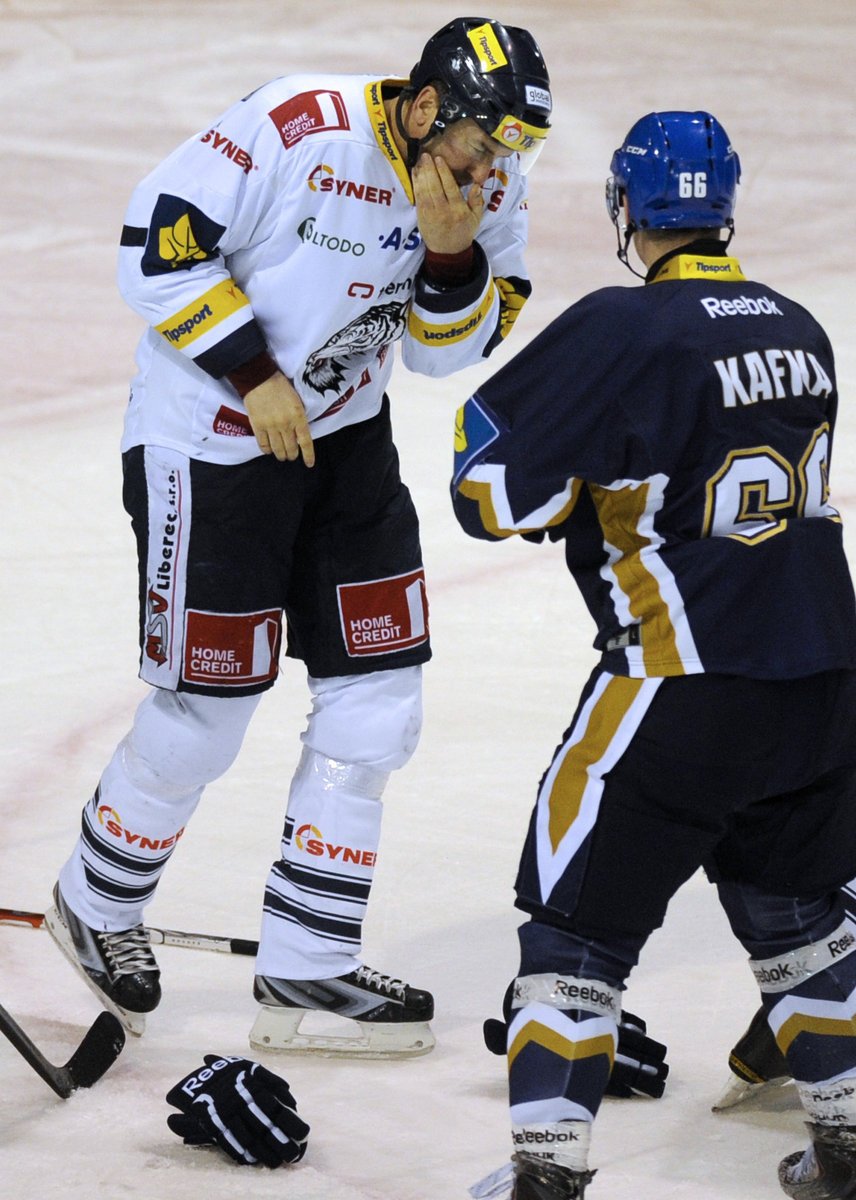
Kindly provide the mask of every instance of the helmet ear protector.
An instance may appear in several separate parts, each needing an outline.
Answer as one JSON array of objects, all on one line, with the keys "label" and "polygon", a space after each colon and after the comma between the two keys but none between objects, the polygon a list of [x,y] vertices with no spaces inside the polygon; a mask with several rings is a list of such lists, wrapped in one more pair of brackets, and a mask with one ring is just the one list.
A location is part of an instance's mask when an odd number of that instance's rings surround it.
[{"label": "helmet ear protector", "polygon": [[431,84],[440,92],[439,109],[431,130],[423,141],[460,120],[470,117],[489,136],[518,154],[521,173],[528,173],[540,153],[549,130],[552,101],[549,78],[540,49],[528,31],[507,26],[486,17],[456,18],[427,42],[419,61],[413,68],[406,94],[410,96]]}]

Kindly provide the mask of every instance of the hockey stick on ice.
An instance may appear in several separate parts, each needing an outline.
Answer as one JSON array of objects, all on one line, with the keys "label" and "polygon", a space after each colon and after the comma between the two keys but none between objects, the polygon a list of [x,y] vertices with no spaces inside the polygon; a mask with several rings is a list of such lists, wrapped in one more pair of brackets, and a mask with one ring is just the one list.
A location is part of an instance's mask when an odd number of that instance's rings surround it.
[{"label": "hockey stick on ice", "polygon": [[[145,927],[153,945],[163,945],[228,953],[249,956],[255,956],[258,950],[258,942],[253,940],[225,937],[152,927]],[[45,914],[14,909],[0,908],[0,925],[15,925],[38,929],[44,926]]]},{"label": "hockey stick on ice", "polygon": [[0,1030],[45,1082],[62,1098],[67,1098],[78,1088],[89,1088],[102,1077],[119,1055],[125,1043],[125,1035],[118,1018],[107,1012],[102,1012],[89,1029],[79,1046],[64,1066],[56,1066],[47,1060],[38,1048],[5,1008],[0,1005]]}]

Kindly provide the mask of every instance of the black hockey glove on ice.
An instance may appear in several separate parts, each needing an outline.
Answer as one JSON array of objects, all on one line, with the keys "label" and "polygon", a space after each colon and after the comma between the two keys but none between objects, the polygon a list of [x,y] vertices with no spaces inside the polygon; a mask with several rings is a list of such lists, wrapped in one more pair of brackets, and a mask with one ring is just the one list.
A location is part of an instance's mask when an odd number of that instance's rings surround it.
[{"label": "black hockey glove on ice", "polygon": [[259,1064],[243,1057],[204,1055],[204,1064],[176,1084],[166,1095],[167,1102],[182,1111],[167,1117],[168,1127],[189,1145],[216,1145],[239,1165],[263,1164],[272,1168],[299,1161],[305,1153],[309,1127],[297,1114],[295,1101],[286,1081]]},{"label": "black hockey glove on ice", "polygon": [[617,1050],[606,1094],[614,1097],[628,1098],[641,1094],[660,1099],[664,1093],[669,1067],[665,1060],[667,1047],[647,1036],[647,1027],[644,1020],[627,1011],[623,1011],[619,1025]]},{"label": "black hockey glove on ice", "polygon": [[[646,1095],[656,1099],[662,1097],[669,1068],[665,1061],[667,1047],[646,1036],[646,1022],[633,1014],[624,1010],[618,1029],[617,1052],[605,1095],[626,1099],[636,1095]],[[485,1044],[492,1053],[502,1055],[506,1053],[506,1022],[498,1019],[489,1019],[484,1022],[483,1029]]]}]

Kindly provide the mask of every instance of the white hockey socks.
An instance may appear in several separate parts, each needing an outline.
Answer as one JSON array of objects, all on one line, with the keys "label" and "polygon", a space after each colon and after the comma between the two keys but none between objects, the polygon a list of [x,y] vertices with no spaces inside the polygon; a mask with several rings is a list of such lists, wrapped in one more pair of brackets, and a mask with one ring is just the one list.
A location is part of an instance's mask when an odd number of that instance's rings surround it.
[{"label": "white hockey socks", "polygon": [[290,979],[327,978],[347,974],[360,965],[361,928],[373,877],[382,818],[381,796],[389,774],[366,765],[340,763],[305,747],[292,784],[282,846],[282,858],[272,866],[266,886],[257,974]]},{"label": "white hockey socks", "polygon": [[119,931],[142,923],[144,906],[151,900],[160,877],[199,800],[205,785],[220,776],[233,762],[259,697],[221,698],[152,691],[137,709],[132,730],[117,748],[93,796],[83,810],[81,835],[73,853],[60,872],[60,887],[66,903],[88,926],[101,931]]}]

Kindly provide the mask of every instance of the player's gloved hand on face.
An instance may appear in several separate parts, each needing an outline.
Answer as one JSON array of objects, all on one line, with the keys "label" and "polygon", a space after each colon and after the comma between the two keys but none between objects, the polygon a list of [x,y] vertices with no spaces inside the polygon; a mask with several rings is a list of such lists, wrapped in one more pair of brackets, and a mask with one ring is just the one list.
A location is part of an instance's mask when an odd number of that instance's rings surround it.
[{"label": "player's gloved hand on face", "polygon": [[299,1161],[306,1150],[309,1127],[297,1114],[295,1101],[286,1081],[259,1064],[245,1058],[206,1054],[202,1065],[181,1080],[166,1094],[167,1102],[182,1111],[167,1116],[168,1127],[189,1145],[216,1145],[239,1165],[263,1164],[272,1168]]},{"label": "player's gloved hand on face", "polygon": [[[662,1097],[669,1068],[665,1060],[667,1046],[647,1037],[645,1021],[631,1013],[623,1011],[618,1029],[618,1042],[615,1060],[605,1094],[613,1097],[628,1098],[637,1095],[646,1095],[656,1099]],[[493,1053],[503,1056],[506,1052],[507,1034],[507,1021],[492,1018],[484,1021],[483,1032],[486,1046]]]}]

